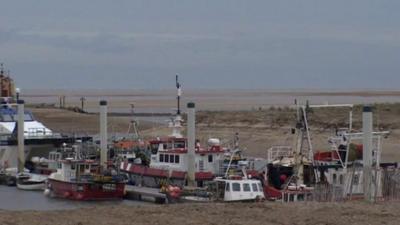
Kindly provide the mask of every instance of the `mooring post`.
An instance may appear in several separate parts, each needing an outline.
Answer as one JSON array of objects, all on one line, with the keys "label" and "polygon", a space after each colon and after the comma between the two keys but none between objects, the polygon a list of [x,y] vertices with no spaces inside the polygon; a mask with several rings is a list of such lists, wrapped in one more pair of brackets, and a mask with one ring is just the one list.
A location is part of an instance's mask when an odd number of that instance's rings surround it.
[{"label": "mooring post", "polygon": [[107,147],[108,143],[107,124],[107,101],[103,100],[101,101],[100,102],[100,147],[101,151],[100,158],[100,163],[102,167],[104,170],[107,169],[107,155],[108,151]]},{"label": "mooring post", "polygon": [[18,100],[17,103],[17,111],[18,115],[17,128],[18,150],[18,172],[20,173],[24,171],[25,160],[25,156],[24,137],[24,100]]},{"label": "mooring post", "polygon": [[188,186],[192,187],[196,186],[195,179],[195,169],[196,171],[195,164],[195,137],[196,139],[195,132],[195,103],[188,103],[187,105],[188,111],[187,122],[187,129],[188,149],[188,166],[187,170],[188,178]]},{"label": "mooring post", "polygon": [[372,157],[373,139],[372,141],[373,135],[373,121],[372,106],[363,106],[363,114],[362,118],[363,126],[363,185],[364,199],[367,201],[374,201],[372,186],[372,175],[373,177],[372,168]]}]

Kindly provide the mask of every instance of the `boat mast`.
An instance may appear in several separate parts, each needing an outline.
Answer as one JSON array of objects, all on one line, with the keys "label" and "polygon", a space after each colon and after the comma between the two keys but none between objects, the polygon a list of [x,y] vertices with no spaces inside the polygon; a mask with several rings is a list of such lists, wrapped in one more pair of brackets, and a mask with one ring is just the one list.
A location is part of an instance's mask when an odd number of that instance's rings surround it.
[{"label": "boat mast", "polygon": [[181,90],[181,86],[179,82],[179,77],[177,73],[176,77],[176,81],[177,95],[177,115],[181,115],[180,105],[180,101],[182,92]]},{"label": "boat mast", "polygon": [[304,123],[302,109],[299,105],[297,101],[298,100],[295,100],[296,110],[296,118],[297,116],[295,132],[296,136],[294,146],[294,160],[295,162],[294,173],[296,177],[296,183],[298,186],[304,184],[304,168],[302,151],[304,136]]},{"label": "boat mast", "polygon": [[182,92],[180,82],[179,84],[179,79],[178,75],[176,75],[176,79],[177,97],[177,112],[175,118],[171,118],[171,121],[169,127],[173,128],[172,129],[172,136],[178,138],[182,138],[183,136],[181,131],[182,129],[181,121],[182,123],[181,110],[180,104]]}]

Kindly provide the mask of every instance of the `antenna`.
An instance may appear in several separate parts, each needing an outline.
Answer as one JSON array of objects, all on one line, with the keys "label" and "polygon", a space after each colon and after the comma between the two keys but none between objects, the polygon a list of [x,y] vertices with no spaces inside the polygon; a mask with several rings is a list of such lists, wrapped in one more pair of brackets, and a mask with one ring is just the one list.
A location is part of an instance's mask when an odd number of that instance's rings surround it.
[{"label": "antenna", "polygon": [[177,115],[180,115],[181,114],[180,105],[180,100],[182,92],[181,90],[181,86],[179,82],[179,77],[177,73],[176,75],[176,80],[177,96]]}]

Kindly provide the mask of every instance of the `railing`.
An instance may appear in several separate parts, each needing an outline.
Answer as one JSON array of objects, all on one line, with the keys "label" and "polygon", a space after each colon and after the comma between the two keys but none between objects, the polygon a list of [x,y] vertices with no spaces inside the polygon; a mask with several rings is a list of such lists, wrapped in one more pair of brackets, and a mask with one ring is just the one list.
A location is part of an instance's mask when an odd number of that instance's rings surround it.
[{"label": "railing", "polygon": [[35,137],[52,136],[53,134],[53,132],[49,131],[47,133],[47,129],[45,128],[29,128],[27,133],[26,131],[25,134],[28,137]]},{"label": "railing", "polygon": [[400,168],[384,168],[382,174],[382,191],[383,199],[386,201],[399,201],[400,199]]},{"label": "railing", "polygon": [[[313,201],[322,202],[340,202],[349,200],[360,199],[365,199],[363,192],[367,189],[363,180],[365,174],[363,174],[362,179],[355,181],[353,176],[355,175],[354,170],[350,169],[344,176],[351,178],[345,181],[342,185],[325,183],[315,185],[312,193]],[[370,174],[375,174],[376,180],[372,179],[370,175],[368,181],[372,182],[372,187],[368,188],[372,191],[370,200],[374,202],[389,201],[400,201],[400,168],[391,168],[381,168],[377,169],[375,168],[370,170]],[[359,184],[357,185],[362,185],[362,192],[357,194],[353,195],[352,191],[354,182]],[[367,171],[362,168],[358,168],[364,173]]]}]

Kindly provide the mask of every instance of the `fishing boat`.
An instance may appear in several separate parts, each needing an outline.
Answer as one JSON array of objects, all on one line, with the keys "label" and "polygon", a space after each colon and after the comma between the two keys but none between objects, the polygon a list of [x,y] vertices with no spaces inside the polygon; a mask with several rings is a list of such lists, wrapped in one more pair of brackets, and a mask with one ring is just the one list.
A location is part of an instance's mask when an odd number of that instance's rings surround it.
[{"label": "fishing boat", "polygon": [[93,200],[113,200],[122,199],[124,195],[125,183],[126,183],[124,177],[119,175],[115,171],[109,170],[105,171],[102,173],[99,172],[100,169],[98,163],[92,160],[84,160],[68,158],[59,162],[57,172],[51,174],[48,178],[47,188],[45,192],[48,196],[63,198],[73,200],[80,200],[84,201]]},{"label": "fishing boat", "polygon": [[[313,194],[312,198],[319,201],[341,200],[362,198],[369,196],[369,200],[381,198],[382,194],[382,167],[387,166],[380,163],[383,139],[390,134],[386,131],[380,131],[374,132],[372,128],[372,108],[366,105],[363,110],[363,125],[362,132],[355,132],[353,129],[353,105],[349,104],[331,105],[307,105],[303,106],[297,106],[298,110],[297,114],[298,118],[295,131],[293,133],[297,134],[295,148],[284,146],[273,147],[269,150],[268,159],[269,165],[266,170],[265,175],[265,183],[264,187],[267,198],[276,200],[279,199],[286,202],[307,200],[310,195]],[[331,149],[315,151],[311,142],[311,138],[307,115],[311,108],[331,108],[334,107],[349,108],[349,116],[348,121],[349,127],[336,129],[334,135],[328,139]]]},{"label": "fishing boat", "polygon": [[261,201],[265,199],[264,190],[261,180],[258,176],[254,176],[250,174],[246,171],[247,166],[245,163],[241,163],[240,166],[241,170],[240,170],[239,174],[230,174],[230,168],[232,165],[233,157],[231,157],[228,167],[224,176],[215,178],[216,186],[217,187],[215,196],[218,198],[215,200],[221,200],[225,202],[248,201]]},{"label": "fishing boat", "polygon": [[57,161],[57,171],[51,174],[48,178],[48,182],[45,194],[50,196],[74,200],[88,201],[89,200],[119,200],[123,198],[125,190],[126,178],[113,168],[113,163],[109,161],[108,157],[107,126],[107,101],[100,101],[100,150],[100,159],[87,159],[86,155],[92,151],[85,151],[85,149],[77,148],[75,150],[74,158],[68,158]]},{"label": "fishing boat", "polygon": [[38,174],[28,173],[18,173],[16,177],[16,185],[18,189],[25,190],[37,191],[41,191],[45,190],[47,176]]},{"label": "fishing boat", "polygon": [[261,181],[256,179],[236,178],[238,179],[230,178],[216,178],[215,180],[218,184],[220,192],[218,196],[222,201],[227,202],[234,202],[241,201],[239,202],[248,201],[261,201],[265,199],[263,188]]},{"label": "fishing boat", "polygon": [[[149,160],[140,160],[140,164],[138,163],[125,161],[120,164],[121,171],[129,175],[130,179],[135,183],[142,186],[159,188],[166,183],[182,187],[187,185],[188,176],[189,160],[189,143],[188,139],[182,135],[182,119],[180,106],[181,90],[181,86],[178,81],[178,76],[176,80],[177,92],[177,112],[175,117],[170,119],[169,126],[172,131],[171,135],[164,137],[157,137],[147,142],[148,148]],[[211,181],[217,176],[224,173],[224,160],[227,149],[222,147],[219,139],[211,138],[205,146],[202,146],[197,139],[194,148],[194,167],[195,181],[197,186],[202,187],[206,181]]]},{"label": "fishing boat", "polygon": [[[136,184],[151,187],[160,187],[164,181],[174,185],[183,186],[186,184],[187,176],[187,169],[188,165],[187,160],[188,156],[187,139],[182,137],[167,137],[150,141],[151,155],[149,165],[138,164],[126,162],[122,162],[120,166],[121,171],[126,172]],[[223,164],[225,156],[225,149],[222,147],[217,139],[211,139],[206,147],[202,147],[197,143],[195,158],[196,166],[195,178],[198,186],[203,186],[204,182],[211,181],[219,174],[223,173]]]}]

